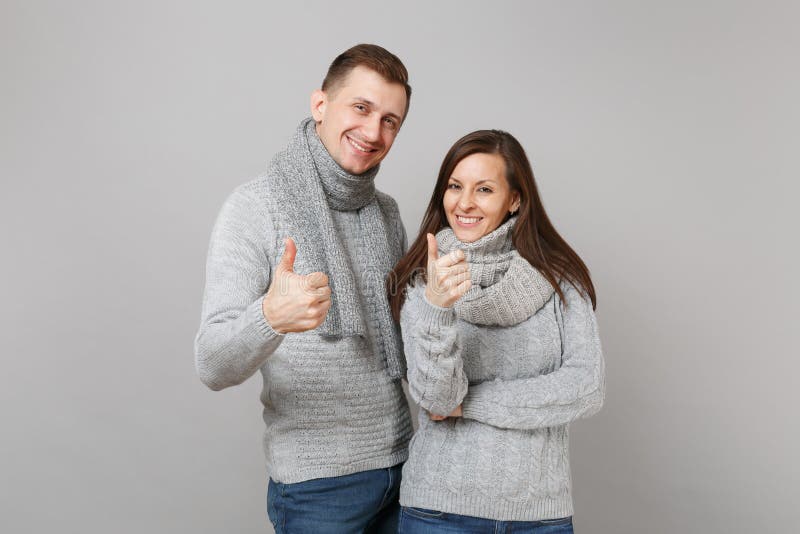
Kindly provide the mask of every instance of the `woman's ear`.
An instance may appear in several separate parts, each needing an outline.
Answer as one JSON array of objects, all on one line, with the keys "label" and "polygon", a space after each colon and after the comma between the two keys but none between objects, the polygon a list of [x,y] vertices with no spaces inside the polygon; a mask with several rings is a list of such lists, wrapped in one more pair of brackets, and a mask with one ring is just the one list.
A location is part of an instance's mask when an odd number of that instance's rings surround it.
[{"label": "woman's ear", "polygon": [[516,213],[519,209],[521,202],[520,194],[516,191],[512,193],[512,199],[511,204],[508,212],[512,215]]},{"label": "woman's ear", "polygon": [[327,104],[327,93],[318,88],[317,90],[313,91],[310,98],[310,104],[312,116],[316,123],[320,123],[322,122],[325,112]]}]

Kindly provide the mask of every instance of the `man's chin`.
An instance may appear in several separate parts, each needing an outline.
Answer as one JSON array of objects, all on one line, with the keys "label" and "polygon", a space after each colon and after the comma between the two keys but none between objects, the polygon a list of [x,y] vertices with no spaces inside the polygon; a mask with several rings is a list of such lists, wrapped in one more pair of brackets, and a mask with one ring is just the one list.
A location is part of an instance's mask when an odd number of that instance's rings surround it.
[{"label": "man's chin", "polygon": [[340,165],[344,170],[351,174],[358,175],[362,174],[368,171],[374,167],[379,163],[371,161],[362,163],[361,162],[351,163],[344,165]]}]

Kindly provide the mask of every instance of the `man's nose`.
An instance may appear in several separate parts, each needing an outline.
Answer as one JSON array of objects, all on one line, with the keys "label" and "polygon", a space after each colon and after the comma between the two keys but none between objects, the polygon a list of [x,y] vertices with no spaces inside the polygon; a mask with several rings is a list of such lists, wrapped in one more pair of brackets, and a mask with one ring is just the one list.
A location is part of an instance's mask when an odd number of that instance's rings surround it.
[{"label": "man's nose", "polygon": [[378,140],[380,132],[381,120],[380,116],[376,117],[377,118],[372,117],[368,118],[362,128],[362,132],[366,137],[365,141],[374,142]]}]

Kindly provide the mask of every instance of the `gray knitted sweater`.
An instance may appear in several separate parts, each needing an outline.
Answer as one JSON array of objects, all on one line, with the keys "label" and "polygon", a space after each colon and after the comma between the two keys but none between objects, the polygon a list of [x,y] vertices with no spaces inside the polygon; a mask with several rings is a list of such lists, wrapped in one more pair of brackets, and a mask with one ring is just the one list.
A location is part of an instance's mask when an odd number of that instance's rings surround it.
[{"label": "gray knitted sweater", "polygon": [[[521,323],[508,327],[480,326],[458,319],[453,309],[434,306],[424,298],[425,285],[410,287],[400,318],[408,366],[409,389],[414,400],[420,405],[419,428],[410,445],[410,456],[404,467],[400,501],[402,505],[490,519],[528,521],[565,517],[573,514],[568,447],[568,423],[580,417],[591,415],[600,409],[604,396],[604,365],[593,306],[570,285],[562,283],[565,301],[554,295],[539,311]],[[436,422],[429,419],[426,411],[447,415],[463,402],[463,417]]]},{"label": "gray knitted sweater", "polygon": [[[316,478],[342,475],[399,464],[407,458],[407,446],[412,430],[409,412],[400,382],[389,377],[384,360],[376,355],[379,334],[374,321],[367,321],[368,336],[323,337],[313,331],[281,335],[272,330],[262,314],[262,299],[270,284],[271,275],[282,254],[285,234],[275,214],[281,207],[276,205],[263,176],[237,188],[224,204],[214,227],[208,255],[201,325],[195,341],[196,366],[202,382],[216,390],[239,384],[260,370],[264,382],[261,398],[265,425],[264,442],[268,474],[277,482],[292,483]],[[370,266],[363,264],[366,228],[361,228],[355,211],[331,211],[354,273],[370,272]],[[398,234],[398,243],[406,244],[406,236],[395,201],[381,192],[376,193],[384,218]],[[367,318],[375,316],[370,311],[363,277],[355,276],[359,297]],[[298,250],[294,271],[307,275],[302,250]],[[393,250],[393,263],[399,260],[404,250]]]}]

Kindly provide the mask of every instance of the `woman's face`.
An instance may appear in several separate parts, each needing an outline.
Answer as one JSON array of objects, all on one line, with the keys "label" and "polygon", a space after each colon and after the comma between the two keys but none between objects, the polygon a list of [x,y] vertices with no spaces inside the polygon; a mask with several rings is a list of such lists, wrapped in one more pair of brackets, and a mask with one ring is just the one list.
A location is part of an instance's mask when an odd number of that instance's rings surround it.
[{"label": "woman's face", "polygon": [[444,210],[449,224],[458,239],[463,242],[474,242],[497,228],[509,213],[517,210],[519,206],[519,194],[511,190],[505,175],[505,164],[503,158],[497,154],[476,153],[462,159],[455,167],[449,179],[443,201]]}]

